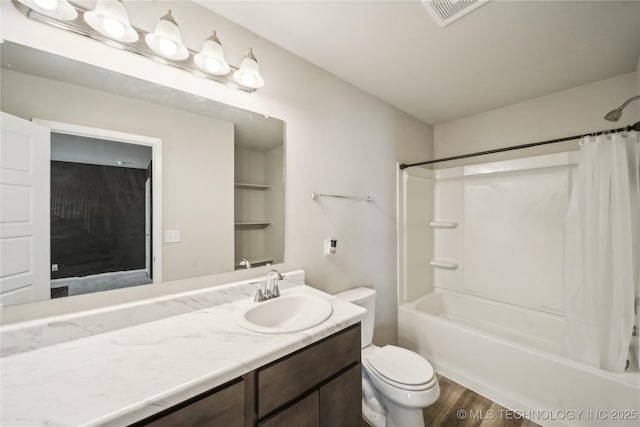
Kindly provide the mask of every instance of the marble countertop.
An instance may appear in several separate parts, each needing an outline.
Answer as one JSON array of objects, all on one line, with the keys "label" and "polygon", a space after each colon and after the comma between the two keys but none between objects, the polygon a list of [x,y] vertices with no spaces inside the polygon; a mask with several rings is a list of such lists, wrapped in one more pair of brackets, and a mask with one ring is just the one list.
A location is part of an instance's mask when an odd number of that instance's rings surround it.
[{"label": "marble countertop", "polygon": [[[313,293],[331,301],[334,311],[329,319],[317,326],[300,332],[275,335],[259,334],[242,329],[235,321],[239,307],[247,302],[246,294],[242,299],[186,313],[4,356],[1,360],[1,407],[0,424],[8,426],[73,426],[128,425],[242,375],[358,322],[364,317],[365,310],[305,285],[297,285],[283,290],[281,294]],[[225,291],[232,292],[233,286]]]}]

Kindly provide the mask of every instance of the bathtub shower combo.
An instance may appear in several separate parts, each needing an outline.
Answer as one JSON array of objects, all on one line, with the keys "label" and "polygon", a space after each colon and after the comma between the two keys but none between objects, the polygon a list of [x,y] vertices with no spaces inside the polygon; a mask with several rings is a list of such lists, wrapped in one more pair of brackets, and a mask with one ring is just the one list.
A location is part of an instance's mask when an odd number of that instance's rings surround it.
[{"label": "bathtub shower combo", "polygon": [[[542,425],[638,425],[640,421],[640,363],[638,351],[638,241],[639,195],[638,182],[639,132],[631,131],[583,138],[580,152],[576,151],[434,170],[418,167],[401,169],[399,176],[399,241],[398,314],[399,344],[424,356],[436,371]],[[628,180],[622,183],[614,170],[603,171],[585,163],[603,160],[614,169],[625,168]],[[614,223],[590,236],[590,223],[606,223],[608,217]],[[606,143],[615,143],[623,152],[609,152]],[[619,203],[621,195],[626,204],[603,209],[609,203]],[[504,414],[492,413],[490,417],[498,418]],[[618,158],[625,153],[632,158]]]}]

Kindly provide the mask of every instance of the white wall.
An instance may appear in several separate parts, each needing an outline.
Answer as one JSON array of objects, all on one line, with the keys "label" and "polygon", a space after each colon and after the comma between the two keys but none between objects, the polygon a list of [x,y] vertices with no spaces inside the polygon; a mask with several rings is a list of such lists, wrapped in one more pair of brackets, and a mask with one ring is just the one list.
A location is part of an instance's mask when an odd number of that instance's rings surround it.
[{"label": "white wall", "polygon": [[[185,43],[195,50],[215,27],[231,63],[238,65],[248,45],[253,47],[266,82],[265,87],[252,95],[230,90],[223,86],[94,41],[28,20],[13,8],[9,2],[2,2],[2,34],[3,38],[240,107],[268,114],[286,121],[286,153],[287,179],[285,193],[285,264],[280,269],[299,267],[306,269],[308,283],[330,293],[361,285],[372,286],[378,291],[376,343],[395,342],[396,329],[396,162],[429,159],[432,154],[432,128],[256,35],[191,2],[158,2],[127,2],[132,22],[148,31],[170,6],[185,35]],[[3,310],[4,321],[13,320],[112,303],[129,298],[139,298],[163,291],[156,289],[130,290],[53,302],[49,305],[14,307]],[[312,191],[369,196],[376,198],[373,203],[328,199],[313,202],[310,197]],[[264,273],[264,268],[251,272],[240,272],[213,277],[199,284],[211,284],[231,278],[252,277]],[[338,238],[338,255],[325,258],[322,253],[323,238]]]},{"label": "white wall", "polygon": [[[230,161],[233,157],[234,141],[233,123],[214,119],[163,106],[3,69],[1,103],[2,111],[28,119],[37,118],[129,133],[162,139],[163,157],[162,207],[163,229],[180,229],[181,242],[163,244],[163,279],[167,281],[233,270],[233,256],[226,248],[233,246],[233,167]],[[220,185],[211,185],[212,181]]]},{"label": "white wall", "polygon": [[[633,72],[619,76],[548,95],[505,107],[441,124],[434,126],[434,157],[439,158],[576,135],[617,127],[634,122],[626,109],[620,122],[614,123],[604,120],[604,115],[638,92],[638,72]],[[577,142],[565,142],[533,148],[437,164],[437,168],[450,167],[467,164],[531,156],[577,149]]]}]

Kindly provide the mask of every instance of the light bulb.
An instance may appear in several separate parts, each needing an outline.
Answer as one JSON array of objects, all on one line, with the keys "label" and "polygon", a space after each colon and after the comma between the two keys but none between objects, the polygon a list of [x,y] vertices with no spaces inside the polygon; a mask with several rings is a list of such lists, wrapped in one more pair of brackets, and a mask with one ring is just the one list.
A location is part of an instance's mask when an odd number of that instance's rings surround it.
[{"label": "light bulb", "polygon": [[177,46],[175,42],[171,40],[164,38],[160,38],[158,41],[158,46],[161,51],[167,56],[171,57],[175,55],[177,52]]},{"label": "light bulb", "polygon": [[153,51],[162,56],[177,61],[186,60],[189,56],[189,51],[183,43],[180,31],[175,20],[172,16],[170,11],[158,21],[153,32],[145,35],[145,42]]},{"label": "light bulb", "polygon": [[34,11],[40,14],[44,14],[57,20],[69,21],[74,20],[79,16],[75,6],[71,5],[67,0],[17,0],[21,3],[28,7],[30,11]]},{"label": "light bulb", "polygon": [[234,79],[240,84],[244,86],[256,89],[261,87],[264,85],[264,81],[260,75],[256,58],[251,48],[247,52],[238,70],[234,74]]},{"label": "light bulb", "polygon": [[[134,42],[138,40],[139,36],[136,30],[130,24],[128,14],[124,5],[121,1],[113,0],[97,0],[95,9],[86,11],[83,15],[84,21],[92,28],[110,39],[114,39],[120,42]],[[106,39],[105,42],[114,46],[121,46],[116,44],[111,43]]]},{"label": "light bulb", "polygon": [[222,64],[220,60],[212,58],[206,58],[205,63],[205,67],[208,68],[206,69],[212,73],[218,73],[222,68]]},{"label": "light bulb", "polygon": [[242,82],[245,86],[252,87],[257,83],[257,79],[254,75],[245,73],[241,73],[241,78]]},{"label": "light bulb", "polygon": [[126,29],[124,25],[119,21],[111,18],[105,17],[102,22],[102,25],[106,33],[110,36],[117,39],[121,39],[125,35]]},{"label": "light bulb", "polygon": [[224,58],[224,52],[215,31],[214,30],[210,36],[204,42],[200,52],[195,54],[193,60],[197,67],[201,70],[209,74],[220,75],[225,75],[229,73],[230,69]]},{"label": "light bulb", "polygon": [[58,4],[58,0],[34,0],[35,4],[43,9],[48,10],[54,10],[57,8]]}]

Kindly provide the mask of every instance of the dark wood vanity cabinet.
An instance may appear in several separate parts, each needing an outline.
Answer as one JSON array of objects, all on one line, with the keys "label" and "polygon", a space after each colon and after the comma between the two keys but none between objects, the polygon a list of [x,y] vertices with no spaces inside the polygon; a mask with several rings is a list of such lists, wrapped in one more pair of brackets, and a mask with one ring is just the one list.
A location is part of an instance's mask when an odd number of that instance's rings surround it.
[{"label": "dark wood vanity cabinet", "polygon": [[[359,425],[361,406],[360,324],[358,324],[270,364],[255,371],[257,392],[256,417],[259,426],[313,426],[330,427]],[[308,412],[306,422],[300,418],[300,411],[312,411],[317,411],[312,414]],[[283,421],[291,419],[291,423]]]},{"label": "dark wood vanity cabinet", "polygon": [[318,390],[313,392],[270,417],[257,423],[258,427],[319,427],[319,405]]},{"label": "dark wood vanity cabinet", "polygon": [[361,426],[361,416],[362,411],[361,406],[362,396],[361,387],[362,383],[361,376],[361,364],[358,363],[330,381],[322,385],[319,389],[319,424],[323,427],[342,427]]},{"label": "dark wood vanity cabinet", "polygon": [[359,426],[361,422],[361,364],[357,363],[337,376],[326,382],[303,397],[288,405],[258,423],[258,427],[348,427]]},{"label": "dark wood vanity cabinet", "polygon": [[133,425],[160,427],[168,426],[297,427],[348,427],[360,425],[361,403],[360,324],[357,324],[245,375],[233,381],[152,416]]},{"label": "dark wood vanity cabinet", "polygon": [[241,380],[230,383],[223,385],[179,404],[133,425],[134,426],[168,427],[187,426],[212,427],[216,426],[245,427],[245,382]]}]

